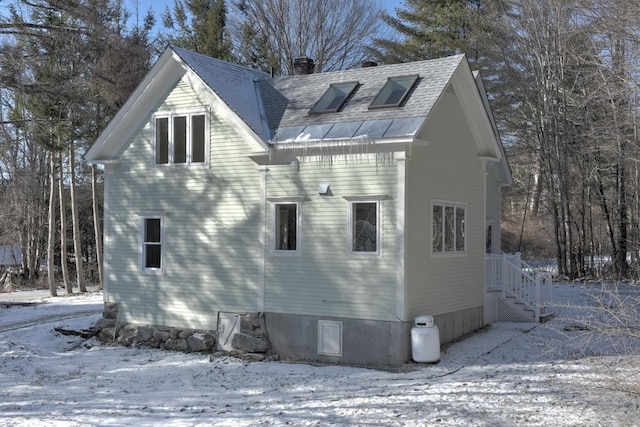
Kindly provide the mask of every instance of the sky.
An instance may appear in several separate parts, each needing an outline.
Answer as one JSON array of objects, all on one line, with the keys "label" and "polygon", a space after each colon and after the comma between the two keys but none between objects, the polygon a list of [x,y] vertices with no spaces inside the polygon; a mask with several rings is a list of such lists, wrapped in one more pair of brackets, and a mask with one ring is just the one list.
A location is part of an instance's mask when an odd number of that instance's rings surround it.
[{"label": "sky", "polygon": [[[171,8],[174,4],[174,0],[127,0],[128,6],[131,11],[135,11],[136,4],[139,5],[139,10],[143,15],[150,7],[156,16],[158,23],[160,22],[160,16],[168,4]],[[404,0],[381,0],[384,7],[390,13],[394,14],[394,8],[400,7],[404,4]]]},{"label": "sky", "polygon": [[[161,16],[167,5],[172,7],[174,3],[174,0],[125,0],[127,7],[132,14],[130,20],[130,24],[136,21],[135,12],[137,6],[141,17],[140,22],[146,12],[150,9],[152,10],[156,18],[156,25],[158,29],[161,25]],[[405,4],[403,0],[380,0],[387,11],[392,14],[395,14],[395,8],[401,7]],[[0,0],[0,15],[5,14],[9,1]]]},{"label": "sky", "polygon": [[[137,2],[139,4],[141,9],[145,11],[151,6],[155,12],[162,12],[165,8],[166,5],[173,5],[174,0],[127,0],[132,10]],[[382,0],[384,7],[391,12],[393,12],[393,9],[403,4],[403,0]]]}]

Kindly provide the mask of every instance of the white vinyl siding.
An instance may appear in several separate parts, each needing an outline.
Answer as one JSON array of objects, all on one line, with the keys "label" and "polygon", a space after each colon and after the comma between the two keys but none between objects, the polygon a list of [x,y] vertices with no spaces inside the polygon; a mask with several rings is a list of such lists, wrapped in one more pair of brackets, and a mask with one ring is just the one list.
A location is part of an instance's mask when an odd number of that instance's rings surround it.
[{"label": "white vinyl siding", "polygon": [[[300,211],[301,219],[299,256],[294,258],[270,256],[265,261],[265,311],[270,312],[396,321],[396,229],[395,225],[396,205],[395,191],[397,166],[394,160],[376,163],[376,157],[362,154],[345,160],[336,161],[330,166],[312,158],[304,160],[298,165],[270,165],[267,174],[267,199],[288,196],[304,197]],[[351,207],[350,197],[355,196],[364,201],[368,195],[375,195],[372,200],[378,203],[378,220],[380,228],[379,256],[353,256],[350,245],[349,211]],[[330,183],[331,195],[319,195],[319,185]],[[267,231],[272,229],[273,215],[267,215]],[[380,202],[380,194],[390,196]]]},{"label": "white vinyl siding", "polygon": [[[406,250],[407,314],[409,319],[419,315],[439,315],[483,306],[484,300],[484,263],[485,241],[484,176],[476,145],[467,126],[456,97],[450,94],[445,94],[430,118],[430,124],[419,137],[430,142],[428,146],[414,146],[407,166]],[[445,206],[465,206],[464,238],[464,256],[433,252],[433,240],[432,223],[433,207],[436,203]]]},{"label": "white vinyl siding", "polygon": [[[260,225],[264,220],[260,218],[260,191],[259,176],[254,162],[244,155],[255,150],[212,110],[209,120],[210,153],[206,159],[210,168],[156,167],[153,160],[153,116],[149,115],[145,125],[139,129],[120,157],[119,163],[110,166],[112,174],[109,178],[109,207],[106,233],[109,237],[108,264],[108,300],[119,303],[121,320],[144,324],[180,326],[215,330],[218,309],[238,312],[257,311],[260,246],[258,240]],[[163,275],[142,275],[139,266],[140,251],[139,226],[140,216],[151,211],[164,211]],[[156,106],[158,111],[204,111],[206,102],[184,82],[180,81],[161,105]]]}]

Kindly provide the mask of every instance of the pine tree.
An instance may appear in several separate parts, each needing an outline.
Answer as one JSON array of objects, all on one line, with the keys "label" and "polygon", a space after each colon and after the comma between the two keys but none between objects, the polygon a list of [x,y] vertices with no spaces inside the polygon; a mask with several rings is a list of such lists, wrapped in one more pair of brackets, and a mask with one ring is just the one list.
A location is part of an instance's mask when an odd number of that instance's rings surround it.
[{"label": "pine tree", "polygon": [[382,16],[383,21],[391,27],[400,37],[395,39],[381,38],[376,38],[371,52],[380,61],[386,63],[392,63],[439,58],[465,52],[472,61],[479,58],[477,38],[474,31],[482,10],[482,0],[406,0],[403,8],[396,8],[397,18],[386,12]]},{"label": "pine tree", "polygon": [[150,45],[148,38],[154,19],[148,14],[142,26],[127,27],[128,14],[121,0],[99,0],[63,2],[22,0],[21,8],[10,6],[6,21],[1,27],[12,36],[3,38],[0,53],[0,84],[5,94],[12,94],[14,99],[20,101],[15,106],[11,120],[25,124],[25,131],[20,133],[31,144],[36,145],[50,157],[49,179],[50,193],[48,259],[50,270],[49,276],[51,293],[55,294],[53,271],[54,253],[57,255],[55,225],[56,182],[60,163],[54,159],[61,153],[67,157],[65,182],[69,188],[74,235],[73,241],[77,279],[80,290],[85,287],[83,255],[87,253],[81,246],[81,242],[88,242],[91,238],[81,238],[82,229],[76,203],[75,183],[80,174],[76,169],[74,161],[93,140],[147,72],[151,57]]},{"label": "pine tree", "polygon": [[161,37],[162,41],[213,57],[225,60],[232,60],[231,44],[228,38],[226,29],[227,19],[227,8],[224,0],[174,0],[173,13],[167,5],[162,18],[163,24],[167,29],[173,30],[173,34],[166,34]]}]

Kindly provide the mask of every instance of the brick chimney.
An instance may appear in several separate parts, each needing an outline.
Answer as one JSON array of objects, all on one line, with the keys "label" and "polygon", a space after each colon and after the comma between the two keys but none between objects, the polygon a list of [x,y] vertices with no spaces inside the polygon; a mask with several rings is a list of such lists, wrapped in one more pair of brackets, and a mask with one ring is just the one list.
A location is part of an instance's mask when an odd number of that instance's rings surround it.
[{"label": "brick chimney", "polygon": [[299,75],[312,74],[314,69],[315,65],[313,60],[307,57],[303,56],[304,57],[299,57],[294,59],[294,74]]},{"label": "brick chimney", "polygon": [[377,62],[369,60],[364,60],[366,61],[362,61],[361,65],[361,69],[362,68],[374,67],[378,65]]}]

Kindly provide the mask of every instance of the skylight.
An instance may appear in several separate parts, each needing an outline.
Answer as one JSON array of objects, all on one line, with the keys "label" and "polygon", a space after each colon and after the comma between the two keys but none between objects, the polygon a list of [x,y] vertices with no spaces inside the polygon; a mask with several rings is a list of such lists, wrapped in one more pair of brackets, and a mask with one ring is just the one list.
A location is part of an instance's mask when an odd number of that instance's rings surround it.
[{"label": "skylight", "polygon": [[310,111],[311,114],[330,113],[340,111],[349,97],[356,89],[360,84],[357,82],[349,82],[343,83],[331,84],[329,88],[313,107]]},{"label": "skylight", "polygon": [[386,120],[378,120],[364,121],[363,123],[353,136],[355,138],[377,138],[382,137],[391,124],[393,120],[391,118]]},{"label": "skylight", "polygon": [[278,144],[285,143],[283,144],[314,142],[349,139],[366,138],[370,139],[391,138],[399,138],[414,137],[427,117],[422,116],[418,117],[361,121],[346,122],[340,123],[302,126],[284,127],[278,129],[275,135],[275,139],[269,142]]},{"label": "skylight", "polygon": [[418,75],[408,75],[410,76],[390,77],[373,101],[369,106],[369,109],[393,107],[398,107],[402,106],[409,92],[413,88],[419,77]]}]

